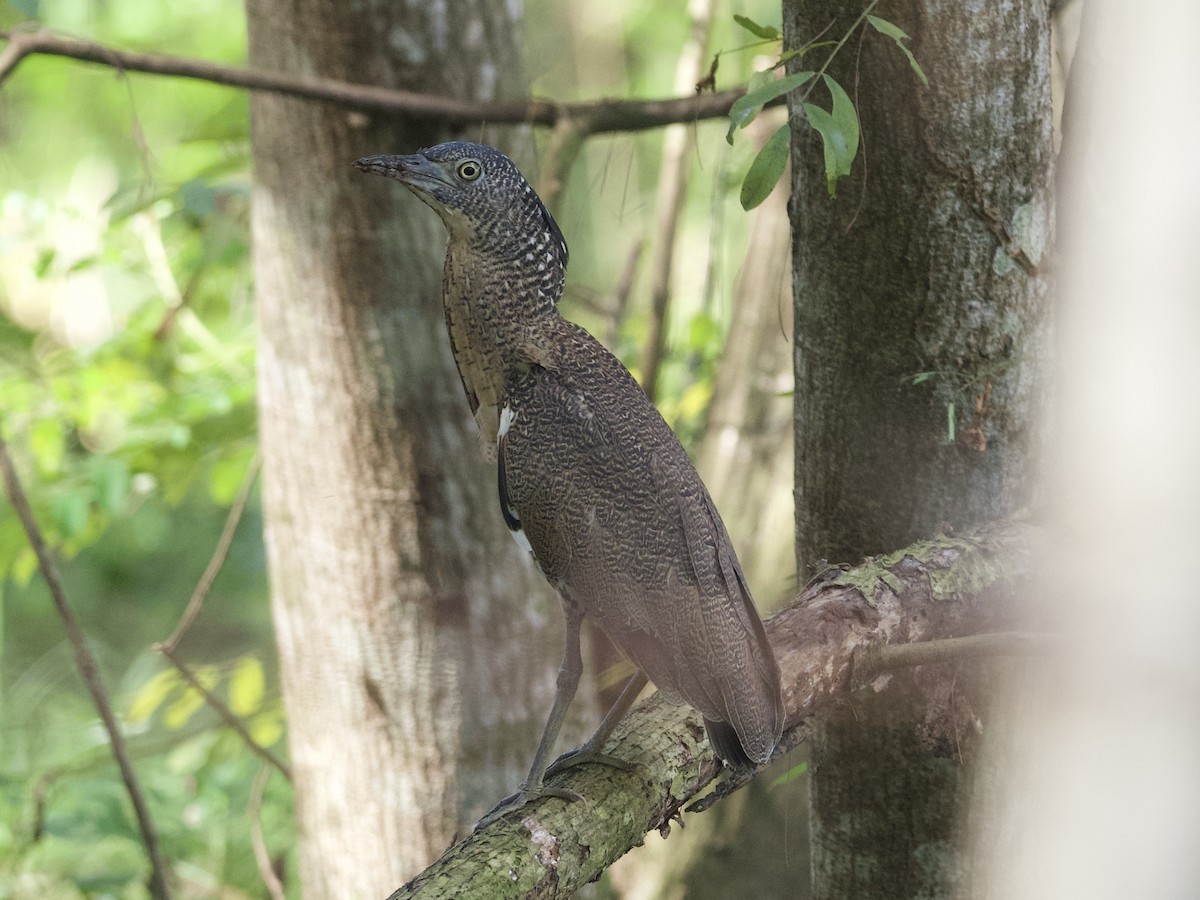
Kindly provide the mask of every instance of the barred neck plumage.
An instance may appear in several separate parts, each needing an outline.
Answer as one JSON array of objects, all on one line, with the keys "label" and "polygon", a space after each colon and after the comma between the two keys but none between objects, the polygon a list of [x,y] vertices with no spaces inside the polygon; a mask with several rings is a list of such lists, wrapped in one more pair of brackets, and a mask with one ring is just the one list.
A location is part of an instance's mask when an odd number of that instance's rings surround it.
[{"label": "barred neck plumage", "polygon": [[447,247],[443,277],[443,299],[447,318],[460,324],[477,353],[493,350],[504,356],[520,351],[520,346],[537,328],[539,320],[557,315],[557,304],[562,294],[565,277],[565,250],[552,232],[544,229],[535,232],[482,234],[475,240],[451,240]]},{"label": "barred neck plumage", "polygon": [[444,310],[457,366],[483,434],[493,440],[507,373],[549,359],[568,258],[566,242],[552,216],[513,162],[493,147],[455,140],[408,155],[365,157],[354,164],[361,169],[398,179],[443,219],[449,237],[443,277]]},{"label": "barred neck plumage", "polygon": [[485,441],[494,441],[507,373],[542,358],[541,339],[559,314],[557,308],[565,278],[565,246],[547,228],[537,232],[483,234],[484,241],[451,240],[447,248],[443,278],[443,302],[445,319],[456,364]]}]

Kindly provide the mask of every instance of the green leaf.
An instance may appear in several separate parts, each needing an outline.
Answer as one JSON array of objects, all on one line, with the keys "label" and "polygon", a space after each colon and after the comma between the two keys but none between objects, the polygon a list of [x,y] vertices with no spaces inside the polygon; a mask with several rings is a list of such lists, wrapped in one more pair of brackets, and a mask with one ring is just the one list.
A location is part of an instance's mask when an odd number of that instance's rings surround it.
[{"label": "green leaf", "polygon": [[790,145],[790,126],[785,122],[768,140],[751,165],[741,187],[740,200],[742,207],[747,211],[754,208],[763,202],[782,176],[786,167]]},{"label": "green leaf", "polygon": [[168,697],[183,682],[175,669],[166,669],[159,672],[134,693],[125,718],[131,724],[137,725],[146,722]]},{"label": "green leaf", "polygon": [[770,85],[776,81],[775,69],[765,69],[753,73],[748,80],[747,89],[748,94]]},{"label": "green leaf", "polygon": [[81,490],[74,490],[58,495],[53,501],[52,515],[56,528],[63,537],[68,538],[75,537],[83,533],[87,526],[91,496],[89,491]]},{"label": "green leaf", "polygon": [[55,475],[60,473],[64,464],[66,453],[66,440],[63,430],[63,423],[58,417],[37,420],[30,429],[30,447],[36,461],[38,472],[43,475]]},{"label": "green leaf", "polygon": [[230,679],[229,690],[229,707],[237,716],[247,716],[255,712],[260,708],[265,692],[265,680],[262,664],[256,657],[248,656],[240,661]]},{"label": "green leaf", "polygon": [[856,113],[851,99],[836,81],[826,74],[823,79],[832,96],[832,111],[827,111],[811,103],[803,104],[809,123],[822,135],[828,191],[831,197],[836,197],[836,183],[838,178],[850,174],[852,162],[857,153],[860,135]]},{"label": "green leaf", "polygon": [[761,87],[749,91],[731,105],[729,114],[730,124],[726,138],[732,145],[734,132],[740,128],[745,128],[758,114],[766,103],[803,85],[815,76],[816,72],[804,71],[777,80],[773,80]]},{"label": "green leaf", "polygon": [[709,314],[701,312],[692,317],[688,325],[688,339],[687,346],[690,351],[703,354],[719,353],[722,341],[721,325]]},{"label": "green leaf", "polygon": [[255,452],[254,446],[248,446],[219,460],[213,465],[209,478],[209,493],[215,503],[224,506],[231,504],[239,493],[244,482]]},{"label": "green leaf", "polygon": [[91,473],[97,501],[102,510],[111,515],[118,513],[123,507],[130,491],[131,479],[129,469],[123,461],[109,456],[97,455],[91,458]]},{"label": "green leaf", "polygon": [[908,35],[896,25],[886,20],[868,14],[867,20],[877,31],[892,39],[906,56],[912,68],[924,85],[928,88],[928,80],[920,65],[916,60],[911,51],[903,42],[909,39]]},{"label": "green leaf", "polygon": [[918,385],[931,378],[932,378],[934,373],[930,372],[917,373],[912,378],[912,385]]},{"label": "green leaf", "polygon": [[770,787],[779,787],[787,784],[805,775],[808,771],[808,767],[807,762],[800,762],[777,777],[771,782]]},{"label": "green leaf", "polygon": [[[167,708],[163,720],[167,728],[173,731],[180,730],[205,703],[204,695],[190,685],[185,692]],[[194,671],[195,678],[206,690],[211,691],[219,679],[219,674],[215,666],[202,666]]]},{"label": "green leaf", "polygon": [[276,743],[283,735],[283,718],[280,710],[269,710],[256,716],[248,722],[248,729],[255,742],[264,747],[269,747]]},{"label": "green leaf", "polygon": [[781,33],[776,27],[762,25],[745,16],[735,14],[733,17],[734,21],[743,28],[756,36],[765,40],[776,40],[781,38]]},{"label": "green leaf", "polygon": [[50,247],[41,250],[34,265],[34,274],[36,278],[40,280],[45,279],[49,271],[55,260],[57,252],[55,248]]}]

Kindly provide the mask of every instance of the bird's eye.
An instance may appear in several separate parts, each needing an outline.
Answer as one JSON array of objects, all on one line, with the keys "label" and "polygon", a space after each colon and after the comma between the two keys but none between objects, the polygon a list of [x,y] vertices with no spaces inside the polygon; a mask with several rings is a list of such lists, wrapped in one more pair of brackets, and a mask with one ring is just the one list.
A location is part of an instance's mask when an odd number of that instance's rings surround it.
[{"label": "bird's eye", "polygon": [[479,162],[469,159],[461,162],[457,169],[458,176],[465,181],[470,182],[479,178],[482,173],[482,168]]}]

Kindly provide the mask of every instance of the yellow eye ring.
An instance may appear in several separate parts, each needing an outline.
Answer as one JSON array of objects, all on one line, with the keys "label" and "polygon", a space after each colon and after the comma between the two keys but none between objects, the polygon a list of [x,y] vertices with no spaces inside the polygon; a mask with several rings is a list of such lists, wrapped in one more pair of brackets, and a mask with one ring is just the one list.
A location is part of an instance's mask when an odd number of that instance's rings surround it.
[{"label": "yellow eye ring", "polygon": [[465,181],[470,182],[478,179],[482,173],[482,167],[478,161],[472,159],[468,159],[461,162],[457,168],[457,173],[460,178]]}]

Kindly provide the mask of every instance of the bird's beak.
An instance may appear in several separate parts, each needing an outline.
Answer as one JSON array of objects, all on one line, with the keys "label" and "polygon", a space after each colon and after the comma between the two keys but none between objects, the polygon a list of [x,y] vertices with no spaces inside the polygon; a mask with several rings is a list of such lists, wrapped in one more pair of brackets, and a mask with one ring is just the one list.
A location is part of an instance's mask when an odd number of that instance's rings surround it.
[{"label": "bird's beak", "polygon": [[386,155],[361,158],[353,162],[353,166],[365,172],[378,174],[395,179],[413,188],[428,190],[437,185],[453,185],[441,168],[419,153],[413,155]]}]

